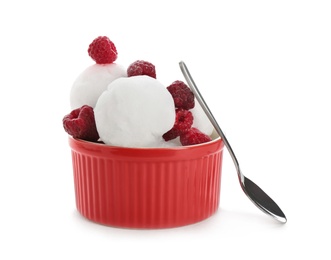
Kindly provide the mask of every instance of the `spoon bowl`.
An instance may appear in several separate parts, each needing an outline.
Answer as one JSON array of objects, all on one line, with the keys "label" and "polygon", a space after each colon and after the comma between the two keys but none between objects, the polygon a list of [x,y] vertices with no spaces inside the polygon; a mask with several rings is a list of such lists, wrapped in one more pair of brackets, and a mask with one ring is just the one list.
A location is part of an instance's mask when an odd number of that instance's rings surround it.
[{"label": "spoon bowl", "polygon": [[272,217],[278,221],[282,223],[286,223],[287,219],[285,215],[279,207],[261,188],[248,178],[244,176],[240,168],[239,163],[227,139],[219,125],[210,110],[203,98],[199,90],[193,80],[192,76],[191,76],[187,67],[182,60],[179,64],[182,72],[189,86],[193,92],[197,100],[201,106],[214,127],[216,131],[223,140],[224,144],[229,152],[232,159],[236,168],[239,181],[242,189],[248,198],[261,210],[268,215]]}]

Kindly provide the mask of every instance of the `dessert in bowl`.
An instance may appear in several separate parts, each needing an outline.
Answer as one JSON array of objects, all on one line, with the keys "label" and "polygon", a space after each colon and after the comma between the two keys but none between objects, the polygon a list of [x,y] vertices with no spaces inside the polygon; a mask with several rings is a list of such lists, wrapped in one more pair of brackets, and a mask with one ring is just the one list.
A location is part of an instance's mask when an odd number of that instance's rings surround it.
[{"label": "dessert in bowl", "polygon": [[[182,226],[202,221],[215,213],[219,207],[223,150],[223,141],[215,133],[212,126],[195,101],[193,94],[183,81],[176,80],[167,87],[156,79],[155,66],[151,63],[141,60],[131,63],[126,70],[119,71],[119,65],[113,66],[118,54],[114,45],[107,37],[98,37],[89,45],[89,54],[96,62],[93,69],[85,71],[81,74],[89,73],[96,70],[105,74],[111,73],[112,77],[99,76],[94,79],[80,75],[73,85],[70,98],[72,111],[63,118],[63,126],[68,134],[72,155],[76,203],[77,210],[86,218],[97,223],[112,226],[130,228],[165,228]],[[115,74],[108,68],[116,67]]]}]

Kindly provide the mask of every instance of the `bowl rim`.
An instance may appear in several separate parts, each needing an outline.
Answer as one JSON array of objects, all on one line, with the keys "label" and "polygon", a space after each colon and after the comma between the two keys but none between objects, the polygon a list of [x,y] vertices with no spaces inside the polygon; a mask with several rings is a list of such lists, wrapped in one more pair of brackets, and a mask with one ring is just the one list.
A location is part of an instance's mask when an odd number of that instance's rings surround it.
[{"label": "bowl rim", "polygon": [[131,147],[121,146],[109,145],[102,143],[94,142],[81,139],[72,137],[73,136],[68,135],[69,141],[70,143],[70,140],[84,144],[93,146],[97,147],[101,147],[107,149],[114,149],[119,150],[117,149],[130,150],[142,150],[140,151],[147,150],[147,151],[154,150],[171,151],[176,150],[174,151],[191,149],[200,147],[205,146],[211,145],[220,141],[221,141],[222,145],[222,147],[224,143],[222,138],[218,136],[212,140],[211,141],[198,144],[184,146],[180,146],[160,147]]}]

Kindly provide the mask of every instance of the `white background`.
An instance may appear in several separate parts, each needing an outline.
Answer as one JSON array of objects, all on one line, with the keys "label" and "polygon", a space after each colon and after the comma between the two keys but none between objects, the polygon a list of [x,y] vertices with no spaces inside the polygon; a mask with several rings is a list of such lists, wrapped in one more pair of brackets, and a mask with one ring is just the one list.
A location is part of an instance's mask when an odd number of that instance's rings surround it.
[{"label": "white background", "polygon": [[[0,8],[1,124],[0,219],[1,259],[251,259],[330,259],[330,184],[331,130],[330,124],[331,48],[331,1],[312,0],[246,1],[146,1],[48,1],[1,1]],[[106,35],[116,44],[119,55],[117,62],[125,66],[138,59],[147,60],[155,64],[159,80],[166,85],[178,79],[183,80],[178,64],[181,59],[185,62],[205,98],[227,136],[239,160],[244,174],[254,181],[278,203],[288,218],[287,224],[283,225],[264,214],[251,203],[241,191],[233,164],[228,153],[224,153],[224,159],[220,208],[216,214],[201,223],[179,228],[159,230],[137,230],[113,228],[91,223],[79,215],[75,207],[70,151],[62,124],[62,117],[69,112],[69,94],[72,83],[81,71],[93,63],[87,54],[87,46],[98,35]]]}]

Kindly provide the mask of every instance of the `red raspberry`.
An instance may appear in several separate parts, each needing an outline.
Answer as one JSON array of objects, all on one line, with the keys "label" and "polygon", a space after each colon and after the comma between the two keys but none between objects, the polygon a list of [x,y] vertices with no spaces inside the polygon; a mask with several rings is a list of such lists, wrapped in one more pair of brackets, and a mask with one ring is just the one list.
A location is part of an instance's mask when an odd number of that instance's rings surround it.
[{"label": "red raspberry", "polygon": [[137,60],[130,65],[127,70],[128,77],[142,75],[146,75],[156,79],[156,74],[155,67],[152,63],[145,61],[141,60]]},{"label": "red raspberry", "polygon": [[211,141],[211,138],[207,135],[203,133],[199,130],[196,128],[192,127],[186,132],[181,135],[180,136],[180,141],[183,146],[193,145],[207,142]]},{"label": "red raspberry", "polygon": [[194,95],[190,88],[183,82],[178,80],[177,80],[167,87],[168,91],[170,92],[174,100],[176,109],[177,108],[181,108],[189,110],[190,109],[194,108],[195,103],[194,99]]},{"label": "red raspberry", "polygon": [[164,140],[167,141],[174,139],[184,133],[188,131],[191,127],[193,123],[193,116],[191,112],[187,110],[181,109],[176,109],[176,114],[175,123],[172,129],[171,129],[163,135]]},{"label": "red raspberry", "polygon": [[81,139],[89,141],[95,142],[99,139],[99,135],[97,131],[95,121],[93,108],[89,106],[85,105],[79,108],[72,110],[70,114],[66,115],[63,119],[63,127],[67,133],[75,138]]},{"label": "red raspberry", "polygon": [[93,40],[93,42],[89,45],[88,52],[89,56],[98,64],[109,64],[114,62],[117,58],[117,50],[113,42],[109,40],[109,38],[105,36],[100,36]]}]

